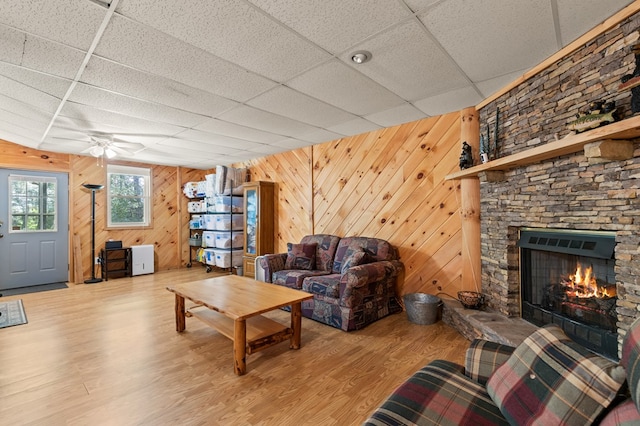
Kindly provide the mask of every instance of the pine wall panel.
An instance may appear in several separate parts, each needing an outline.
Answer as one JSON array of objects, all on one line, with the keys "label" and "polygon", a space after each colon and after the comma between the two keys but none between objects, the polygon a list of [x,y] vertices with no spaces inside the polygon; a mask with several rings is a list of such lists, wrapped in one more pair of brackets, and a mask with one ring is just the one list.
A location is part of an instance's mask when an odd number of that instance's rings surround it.
[{"label": "pine wall panel", "polygon": [[286,242],[298,242],[304,235],[326,233],[344,236],[358,235],[382,238],[397,246],[407,272],[401,293],[418,292],[456,294],[461,285],[461,231],[459,182],[444,180],[445,175],[457,170],[460,152],[460,113],[453,113],[426,119],[267,157],[245,163],[250,171],[251,179],[275,181],[278,189],[278,205],[276,229],[276,252],[286,252]]}]

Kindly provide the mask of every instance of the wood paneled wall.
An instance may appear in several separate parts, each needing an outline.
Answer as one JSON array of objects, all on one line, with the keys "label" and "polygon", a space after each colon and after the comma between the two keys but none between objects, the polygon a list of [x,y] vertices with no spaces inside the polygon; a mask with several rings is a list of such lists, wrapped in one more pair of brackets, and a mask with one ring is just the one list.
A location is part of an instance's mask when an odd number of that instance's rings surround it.
[{"label": "wood paneled wall", "polygon": [[460,112],[446,115],[422,120],[267,157],[245,163],[249,167],[252,180],[268,180],[276,182],[278,193],[276,247],[278,252],[286,251],[286,242],[298,242],[306,234],[328,233],[342,236],[359,235],[386,239],[399,249],[401,258],[407,269],[402,294],[419,291],[433,294],[444,292],[455,296],[461,285],[461,234],[459,181],[444,181],[444,176],[458,169],[460,150]]},{"label": "wood paneled wall", "polygon": [[[124,245],[154,244],[155,248],[155,270],[175,269],[185,265],[189,260],[188,231],[189,215],[187,209],[188,199],[182,194],[182,186],[188,181],[201,181],[209,171],[134,163],[116,162],[122,164],[152,168],[153,198],[153,221],[151,227],[144,229],[106,229],[106,194],[105,190],[96,192],[96,254],[107,239],[122,240]],[[106,184],[106,168],[99,165],[95,158],[42,151],[0,140],[0,167],[30,170],[49,170],[68,173],[70,190],[70,244],[73,244],[75,234],[80,238],[83,277],[77,278],[71,274],[70,279],[79,282],[91,276],[91,228],[90,224],[91,206],[91,192],[81,187],[83,183]],[[69,252],[70,271],[74,271],[73,251],[71,246]],[[95,274],[99,274],[98,267]]]}]

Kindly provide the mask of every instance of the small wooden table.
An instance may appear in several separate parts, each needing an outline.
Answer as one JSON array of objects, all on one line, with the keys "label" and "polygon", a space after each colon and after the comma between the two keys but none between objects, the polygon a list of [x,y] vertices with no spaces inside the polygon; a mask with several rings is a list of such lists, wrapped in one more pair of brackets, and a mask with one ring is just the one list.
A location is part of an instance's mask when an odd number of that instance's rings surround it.
[{"label": "small wooden table", "polygon": [[[238,375],[246,374],[246,356],[289,339],[291,349],[299,349],[301,342],[301,301],[313,298],[311,294],[281,286],[262,282],[250,278],[234,275],[229,275],[170,286],[166,288],[175,294],[176,330],[181,333],[186,327],[186,316],[195,316],[233,341],[234,371]],[[287,327],[259,314],[283,307],[291,304],[291,325]],[[185,311],[185,298],[193,301],[197,306]]]}]

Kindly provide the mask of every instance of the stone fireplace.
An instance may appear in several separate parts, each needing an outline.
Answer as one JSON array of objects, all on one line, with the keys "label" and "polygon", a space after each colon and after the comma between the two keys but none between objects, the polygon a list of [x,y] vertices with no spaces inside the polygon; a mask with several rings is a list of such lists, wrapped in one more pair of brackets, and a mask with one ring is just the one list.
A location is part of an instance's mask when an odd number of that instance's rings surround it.
[{"label": "stone fireplace", "polygon": [[[596,279],[605,280],[608,287],[615,285],[616,295],[614,312],[606,321],[617,337],[618,347],[631,322],[640,315],[640,136],[640,117],[630,112],[631,92],[618,90],[621,77],[635,70],[635,58],[630,48],[640,39],[640,14],[637,13],[610,27],[586,43],[581,44],[548,62],[514,85],[478,106],[481,135],[486,135],[497,148],[497,155],[489,163],[472,167],[465,176],[478,175],[480,186],[480,244],[482,292],[485,296],[486,310],[509,318],[521,319],[524,315],[543,316],[547,314],[523,312],[533,305],[544,306],[543,298],[549,295],[527,300],[521,289],[521,275],[522,253],[519,245],[521,232],[528,227],[545,231],[558,230],[608,233],[614,243],[613,255],[604,266],[597,266]],[[590,131],[599,138],[589,139],[606,144],[625,140],[627,155],[604,157],[592,154],[589,144],[564,150],[564,144],[571,145],[567,123],[594,101],[614,101],[622,121]],[[565,304],[573,317],[586,315],[587,307]],[[561,284],[566,282],[571,271],[557,274]],[[617,126],[616,134],[609,134],[608,126]],[[557,263],[575,263],[566,259],[552,260]],[[576,318],[560,319],[568,324]],[[552,261],[543,257],[538,263]]]},{"label": "stone fireplace", "polygon": [[544,229],[522,228],[519,235],[522,318],[536,325],[557,324],[573,339],[586,347],[611,358],[617,358],[617,319],[616,306],[617,294],[614,265],[615,233],[607,232],[588,232],[557,229]]}]

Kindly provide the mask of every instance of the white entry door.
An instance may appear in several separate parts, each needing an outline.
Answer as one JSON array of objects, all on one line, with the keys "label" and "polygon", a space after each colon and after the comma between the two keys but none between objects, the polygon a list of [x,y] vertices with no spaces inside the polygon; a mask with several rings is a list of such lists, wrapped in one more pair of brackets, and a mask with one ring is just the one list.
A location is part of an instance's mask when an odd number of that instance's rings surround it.
[{"label": "white entry door", "polygon": [[0,290],[60,282],[67,282],[69,273],[68,260],[68,175],[64,173],[54,173],[20,170],[0,169]]}]

